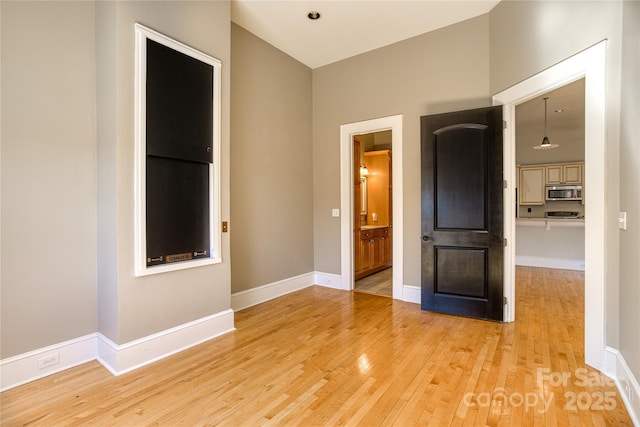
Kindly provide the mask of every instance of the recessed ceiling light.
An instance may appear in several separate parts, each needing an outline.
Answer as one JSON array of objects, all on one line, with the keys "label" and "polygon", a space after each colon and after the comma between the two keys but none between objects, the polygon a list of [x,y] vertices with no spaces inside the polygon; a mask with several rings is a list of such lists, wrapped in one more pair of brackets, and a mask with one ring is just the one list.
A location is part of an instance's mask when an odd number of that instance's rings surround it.
[{"label": "recessed ceiling light", "polygon": [[320,14],[318,11],[310,11],[307,16],[308,16],[308,18],[312,20],[316,20],[320,18],[321,15]]}]

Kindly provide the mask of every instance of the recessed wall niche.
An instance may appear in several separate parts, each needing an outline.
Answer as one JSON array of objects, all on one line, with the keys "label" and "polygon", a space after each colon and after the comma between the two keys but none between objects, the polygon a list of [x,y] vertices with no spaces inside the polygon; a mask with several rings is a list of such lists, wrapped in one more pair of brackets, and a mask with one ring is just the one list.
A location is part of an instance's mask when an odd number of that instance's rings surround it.
[{"label": "recessed wall niche", "polygon": [[221,262],[219,229],[215,226],[219,221],[219,173],[220,61],[212,57],[139,24],[136,24],[136,83],[135,200],[135,263],[137,276],[152,274]]}]

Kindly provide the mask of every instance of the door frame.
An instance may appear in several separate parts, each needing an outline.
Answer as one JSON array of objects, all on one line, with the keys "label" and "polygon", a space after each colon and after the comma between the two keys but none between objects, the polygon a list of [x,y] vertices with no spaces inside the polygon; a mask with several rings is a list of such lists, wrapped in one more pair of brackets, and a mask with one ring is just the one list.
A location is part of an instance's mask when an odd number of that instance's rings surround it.
[{"label": "door frame", "polygon": [[506,123],[504,134],[504,178],[508,184],[504,195],[505,211],[504,234],[509,243],[505,249],[505,265],[504,294],[508,301],[505,311],[505,321],[515,321],[515,192],[516,172],[515,163],[515,105],[585,77],[585,186],[587,193],[585,204],[585,363],[602,371],[605,367],[605,269],[607,258],[606,202],[607,198],[606,159],[607,148],[605,114],[606,105],[605,90],[606,40],[605,40],[493,96],[493,105],[503,105],[503,116]]},{"label": "door frame", "polygon": [[403,191],[402,168],[402,127],[403,117],[402,114],[341,125],[340,130],[340,154],[341,224],[341,288],[345,290],[353,290],[354,284],[353,199],[353,140],[354,136],[388,130],[392,130],[392,210],[393,214],[392,233],[392,255],[393,263],[392,286],[392,295],[394,299],[404,300],[403,271]]}]

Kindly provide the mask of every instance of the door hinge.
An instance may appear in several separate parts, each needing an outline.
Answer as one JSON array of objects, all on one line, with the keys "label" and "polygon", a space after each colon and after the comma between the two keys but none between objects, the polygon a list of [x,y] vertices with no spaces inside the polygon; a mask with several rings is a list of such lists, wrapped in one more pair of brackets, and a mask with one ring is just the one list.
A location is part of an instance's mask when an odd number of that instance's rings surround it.
[{"label": "door hinge", "polygon": [[507,189],[508,185],[506,180],[503,180],[503,188],[506,189]]},{"label": "door hinge", "polygon": [[503,120],[503,129],[506,129],[507,128],[507,124],[506,120]]},{"label": "door hinge", "polygon": [[507,247],[507,240],[505,237],[504,242],[504,247]]},{"label": "door hinge", "polygon": [[503,301],[505,306],[507,305],[507,297],[503,297]]}]

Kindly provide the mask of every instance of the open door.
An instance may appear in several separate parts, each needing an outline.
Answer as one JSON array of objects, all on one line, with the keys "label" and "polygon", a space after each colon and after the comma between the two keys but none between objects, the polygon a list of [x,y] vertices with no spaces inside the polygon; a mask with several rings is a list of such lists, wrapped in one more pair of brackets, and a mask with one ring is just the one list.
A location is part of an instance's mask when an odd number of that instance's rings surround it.
[{"label": "open door", "polygon": [[502,106],[425,116],[421,117],[422,205],[422,273],[421,306],[423,310],[499,321],[503,320],[503,269],[504,263],[503,210],[503,147]]}]

